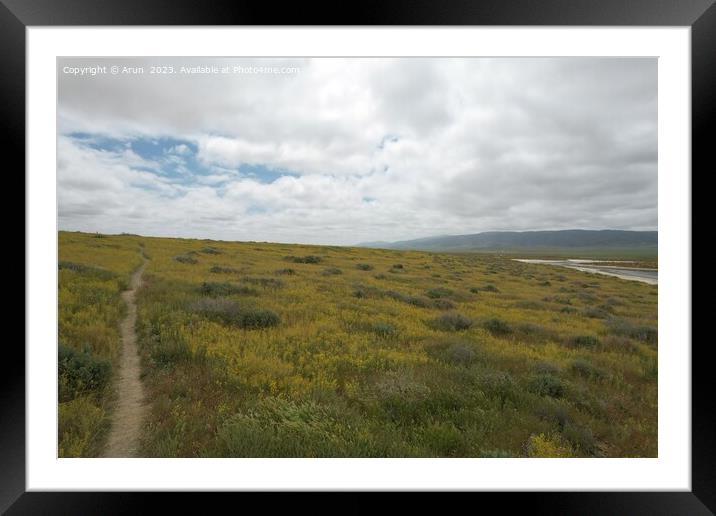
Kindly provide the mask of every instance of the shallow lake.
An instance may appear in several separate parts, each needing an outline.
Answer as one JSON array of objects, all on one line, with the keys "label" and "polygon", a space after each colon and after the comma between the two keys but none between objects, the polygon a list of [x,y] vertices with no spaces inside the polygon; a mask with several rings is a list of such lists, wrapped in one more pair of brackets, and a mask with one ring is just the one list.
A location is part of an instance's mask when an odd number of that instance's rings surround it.
[{"label": "shallow lake", "polygon": [[624,266],[606,265],[599,265],[600,261],[578,260],[554,260],[532,259],[514,259],[523,263],[544,264],[565,267],[586,272],[608,275],[628,280],[639,281],[650,284],[658,284],[658,269],[648,269],[629,267],[629,262],[624,260]]}]

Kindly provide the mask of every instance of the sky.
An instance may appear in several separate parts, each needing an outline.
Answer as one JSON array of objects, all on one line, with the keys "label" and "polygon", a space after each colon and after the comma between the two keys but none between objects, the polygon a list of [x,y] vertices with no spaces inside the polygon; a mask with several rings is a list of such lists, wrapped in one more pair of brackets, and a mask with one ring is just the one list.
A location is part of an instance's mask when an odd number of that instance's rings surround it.
[{"label": "sky", "polygon": [[657,59],[645,58],[172,58],[58,58],[58,126],[57,159],[58,227],[63,230],[229,240],[344,245],[499,230],[610,229],[657,230]]}]

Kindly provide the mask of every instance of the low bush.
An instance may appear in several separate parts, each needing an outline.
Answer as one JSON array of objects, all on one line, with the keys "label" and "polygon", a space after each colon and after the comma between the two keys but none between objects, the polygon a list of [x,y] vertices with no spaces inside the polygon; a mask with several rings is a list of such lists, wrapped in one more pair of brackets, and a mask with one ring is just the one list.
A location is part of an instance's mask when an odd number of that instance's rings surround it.
[{"label": "low bush", "polygon": [[209,272],[219,274],[231,274],[236,273],[239,271],[238,270],[232,267],[216,266],[212,266],[209,270]]},{"label": "low bush", "polygon": [[567,339],[566,343],[569,347],[578,348],[595,348],[599,346],[600,342],[598,338],[590,335],[581,335],[579,336],[574,336]]},{"label": "low bush", "polygon": [[473,321],[469,318],[458,313],[452,312],[441,315],[431,321],[433,327],[440,330],[447,331],[463,331],[468,329],[473,325]]},{"label": "low bush", "polygon": [[247,329],[258,329],[276,326],[280,323],[280,318],[274,311],[259,309],[248,306],[243,306],[232,300],[224,298],[203,298],[190,305],[191,310],[208,318],[225,324]]},{"label": "low bush", "polygon": [[601,308],[595,307],[591,307],[583,310],[582,314],[589,318],[605,319],[610,316],[609,312]]},{"label": "low bush", "polygon": [[559,398],[563,396],[565,392],[565,386],[561,379],[551,374],[539,373],[532,376],[528,384],[528,390],[533,393],[542,396],[548,396],[554,398]]},{"label": "low bush", "polygon": [[498,293],[501,291],[494,285],[492,284],[487,284],[479,289],[479,290],[487,292]]},{"label": "low bush", "polygon": [[435,308],[442,310],[451,310],[455,308],[455,304],[451,301],[447,299],[434,299],[431,304]]},{"label": "low bush", "polygon": [[296,273],[295,269],[291,268],[285,268],[283,269],[279,269],[275,271],[275,274],[280,275],[295,275]]},{"label": "low bush", "polygon": [[109,361],[96,358],[88,349],[79,351],[59,343],[58,352],[58,367],[59,395],[60,401],[68,401],[85,392],[102,390],[108,383],[111,373],[111,365]]},{"label": "low bush", "polygon": [[58,403],[58,456],[68,458],[97,456],[98,448],[98,437],[102,429],[106,426],[107,420],[103,409],[95,405],[89,397],[81,396],[70,401]]},{"label": "low bush", "polygon": [[187,264],[194,264],[198,263],[198,260],[191,255],[189,254],[184,254],[182,255],[178,255],[174,257],[174,260],[180,263]]},{"label": "low bush", "polygon": [[393,336],[397,334],[397,330],[396,327],[388,323],[381,322],[377,323],[370,324],[370,330],[374,333],[381,338],[388,338]]},{"label": "low bush", "polygon": [[628,337],[637,340],[648,343],[656,343],[658,340],[658,329],[651,326],[645,325],[637,325],[625,319],[617,318],[613,318],[606,321],[606,326],[610,333],[615,335]]},{"label": "low bush", "polygon": [[323,270],[322,273],[325,276],[335,275],[339,275],[342,274],[342,270],[340,268],[334,267],[330,267]]},{"label": "low bush", "polygon": [[354,297],[364,299],[362,298],[367,298],[372,299],[379,298],[383,296],[383,292],[379,289],[375,287],[369,286],[364,286],[360,285],[355,288],[352,294]]},{"label": "low bush", "polygon": [[306,256],[286,256],[285,259],[294,263],[313,264],[319,264],[324,260],[320,256],[312,255],[308,255]]},{"label": "low bush", "polygon": [[504,336],[509,334],[513,331],[512,327],[509,323],[497,318],[493,318],[488,320],[483,323],[483,327],[489,331],[492,335],[497,336]]},{"label": "low bush", "polygon": [[437,288],[430,289],[425,292],[426,296],[430,298],[435,299],[443,298],[452,296],[455,293],[451,290],[443,287],[439,287]]},{"label": "low bush", "polygon": [[81,274],[91,276],[100,280],[108,280],[118,277],[115,273],[101,268],[67,261],[58,261],[58,270],[69,270]]},{"label": "low bush", "polygon": [[275,278],[255,277],[244,277],[240,280],[244,283],[261,286],[262,288],[269,289],[278,289],[284,286],[281,280]]},{"label": "low bush", "polygon": [[429,356],[436,359],[449,364],[467,366],[473,363],[477,358],[477,354],[472,343],[464,340],[444,339],[432,340],[425,345],[425,350]]},{"label": "low bush", "polygon": [[205,247],[201,249],[200,252],[207,254],[212,254],[214,255],[223,253],[221,251],[215,248],[211,247]]},{"label": "low bush", "polygon": [[370,271],[374,269],[373,265],[372,265],[365,263],[359,263],[357,264],[356,265],[356,269],[364,271]]},{"label": "low bush", "polygon": [[587,360],[582,358],[577,358],[571,362],[570,367],[571,371],[580,376],[591,379],[600,379],[605,377],[605,372],[601,369],[595,366]]},{"label": "low bush", "polygon": [[236,285],[229,283],[204,282],[199,289],[200,293],[207,296],[218,296],[241,295],[259,295],[258,291],[252,288],[242,285]]}]

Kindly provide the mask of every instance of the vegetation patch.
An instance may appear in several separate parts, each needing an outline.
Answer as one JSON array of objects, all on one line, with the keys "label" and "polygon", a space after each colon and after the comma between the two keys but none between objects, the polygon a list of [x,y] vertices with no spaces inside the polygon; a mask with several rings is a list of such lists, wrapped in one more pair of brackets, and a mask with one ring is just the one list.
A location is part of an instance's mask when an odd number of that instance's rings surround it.
[{"label": "vegetation patch", "polygon": [[531,392],[541,396],[548,396],[554,398],[561,398],[565,393],[565,386],[563,381],[558,377],[552,374],[538,373],[531,378],[528,384],[528,390]]},{"label": "vegetation patch", "polygon": [[433,299],[445,298],[450,297],[454,295],[454,291],[453,290],[441,287],[433,288],[426,291],[426,296]]},{"label": "vegetation patch", "polygon": [[193,303],[190,307],[191,310],[204,316],[211,320],[244,329],[259,329],[273,327],[280,324],[280,318],[274,311],[259,309],[249,306],[244,306],[232,300],[224,298],[203,298]]},{"label": "vegetation patch", "polygon": [[230,283],[204,282],[199,289],[200,293],[206,296],[213,296],[248,295],[255,296],[259,294],[258,290],[242,285],[235,285]]},{"label": "vegetation patch", "polygon": [[491,318],[483,323],[483,327],[490,332],[494,336],[502,337],[510,334],[514,331],[511,325],[505,321],[498,318]]},{"label": "vegetation patch", "polygon": [[235,274],[239,272],[236,268],[231,267],[219,266],[212,266],[209,270],[209,272],[217,274]]},{"label": "vegetation patch", "polygon": [[244,277],[240,279],[244,283],[255,285],[259,286],[266,289],[278,289],[283,287],[283,282],[280,280],[275,278],[261,277]]},{"label": "vegetation patch", "polygon": [[615,335],[628,337],[633,339],[652,344],[656,343],[658,340],[658,332],[657,328],[647,325],[635,324],[627,320],[619,318],[613,318],[606,321],[606,326],[609,332]]},{"label": "vegetation patch", "polygon": [[198,264],[198,260],[191,254],[187,253],[186,254],[178,255],[174,257],[174,260],[180,263],[187,264]]},{"label": "vegetation patch", "polygon": [[315,255],[308,255],[304,256],[286,256],[285,259],[294,263],[313,264],[317,264],[322,263],[323,260],[322,257]]},{"label": "vegetation patch", "polygon": [[111,371],[111,365],[109,361],[100,359],[94,356],[88,348],[81,351],[76,350],[67,346],[60,344],[58,350],[59,401],[68,401],[82,394],[103,389],[109,382]]},{"label": "vegetation patch", "polygon": [[580,335],[571,337],[566,340],[566,344],[570,347],[575,348],[580,348],[595,349],[600,345],[600,341],[597,337],[590,335]]},{"label": "vegetation patch", "polygon": [[444,331],[463,331],[468,329],[473,326],[473,322],[470,318],[458,313],[451,312],[442,315],[432,320],[431,323],[432,327]]}]

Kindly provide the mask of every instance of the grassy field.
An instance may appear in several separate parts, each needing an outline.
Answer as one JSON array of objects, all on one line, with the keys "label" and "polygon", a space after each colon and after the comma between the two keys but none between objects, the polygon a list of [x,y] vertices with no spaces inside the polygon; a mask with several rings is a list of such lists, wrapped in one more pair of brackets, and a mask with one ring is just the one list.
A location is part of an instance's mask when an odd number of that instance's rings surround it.
[{"label": "grassy field", "polygon": [[483,254],[444,254],[352,248],[97,235],[59,232],[60,456],[95,456],[101,447],[112,397],[111,382],[119,347],[117,324],[123,309],[119,296],[131,272],[141,263],[140,244],[149,258],[138,298],[138,335],[143,363],[143,378],[151,406],[142,444],[143,457],[652,457],[657,456],[657,286],[554,267],[515,262],[506,257]]}]

